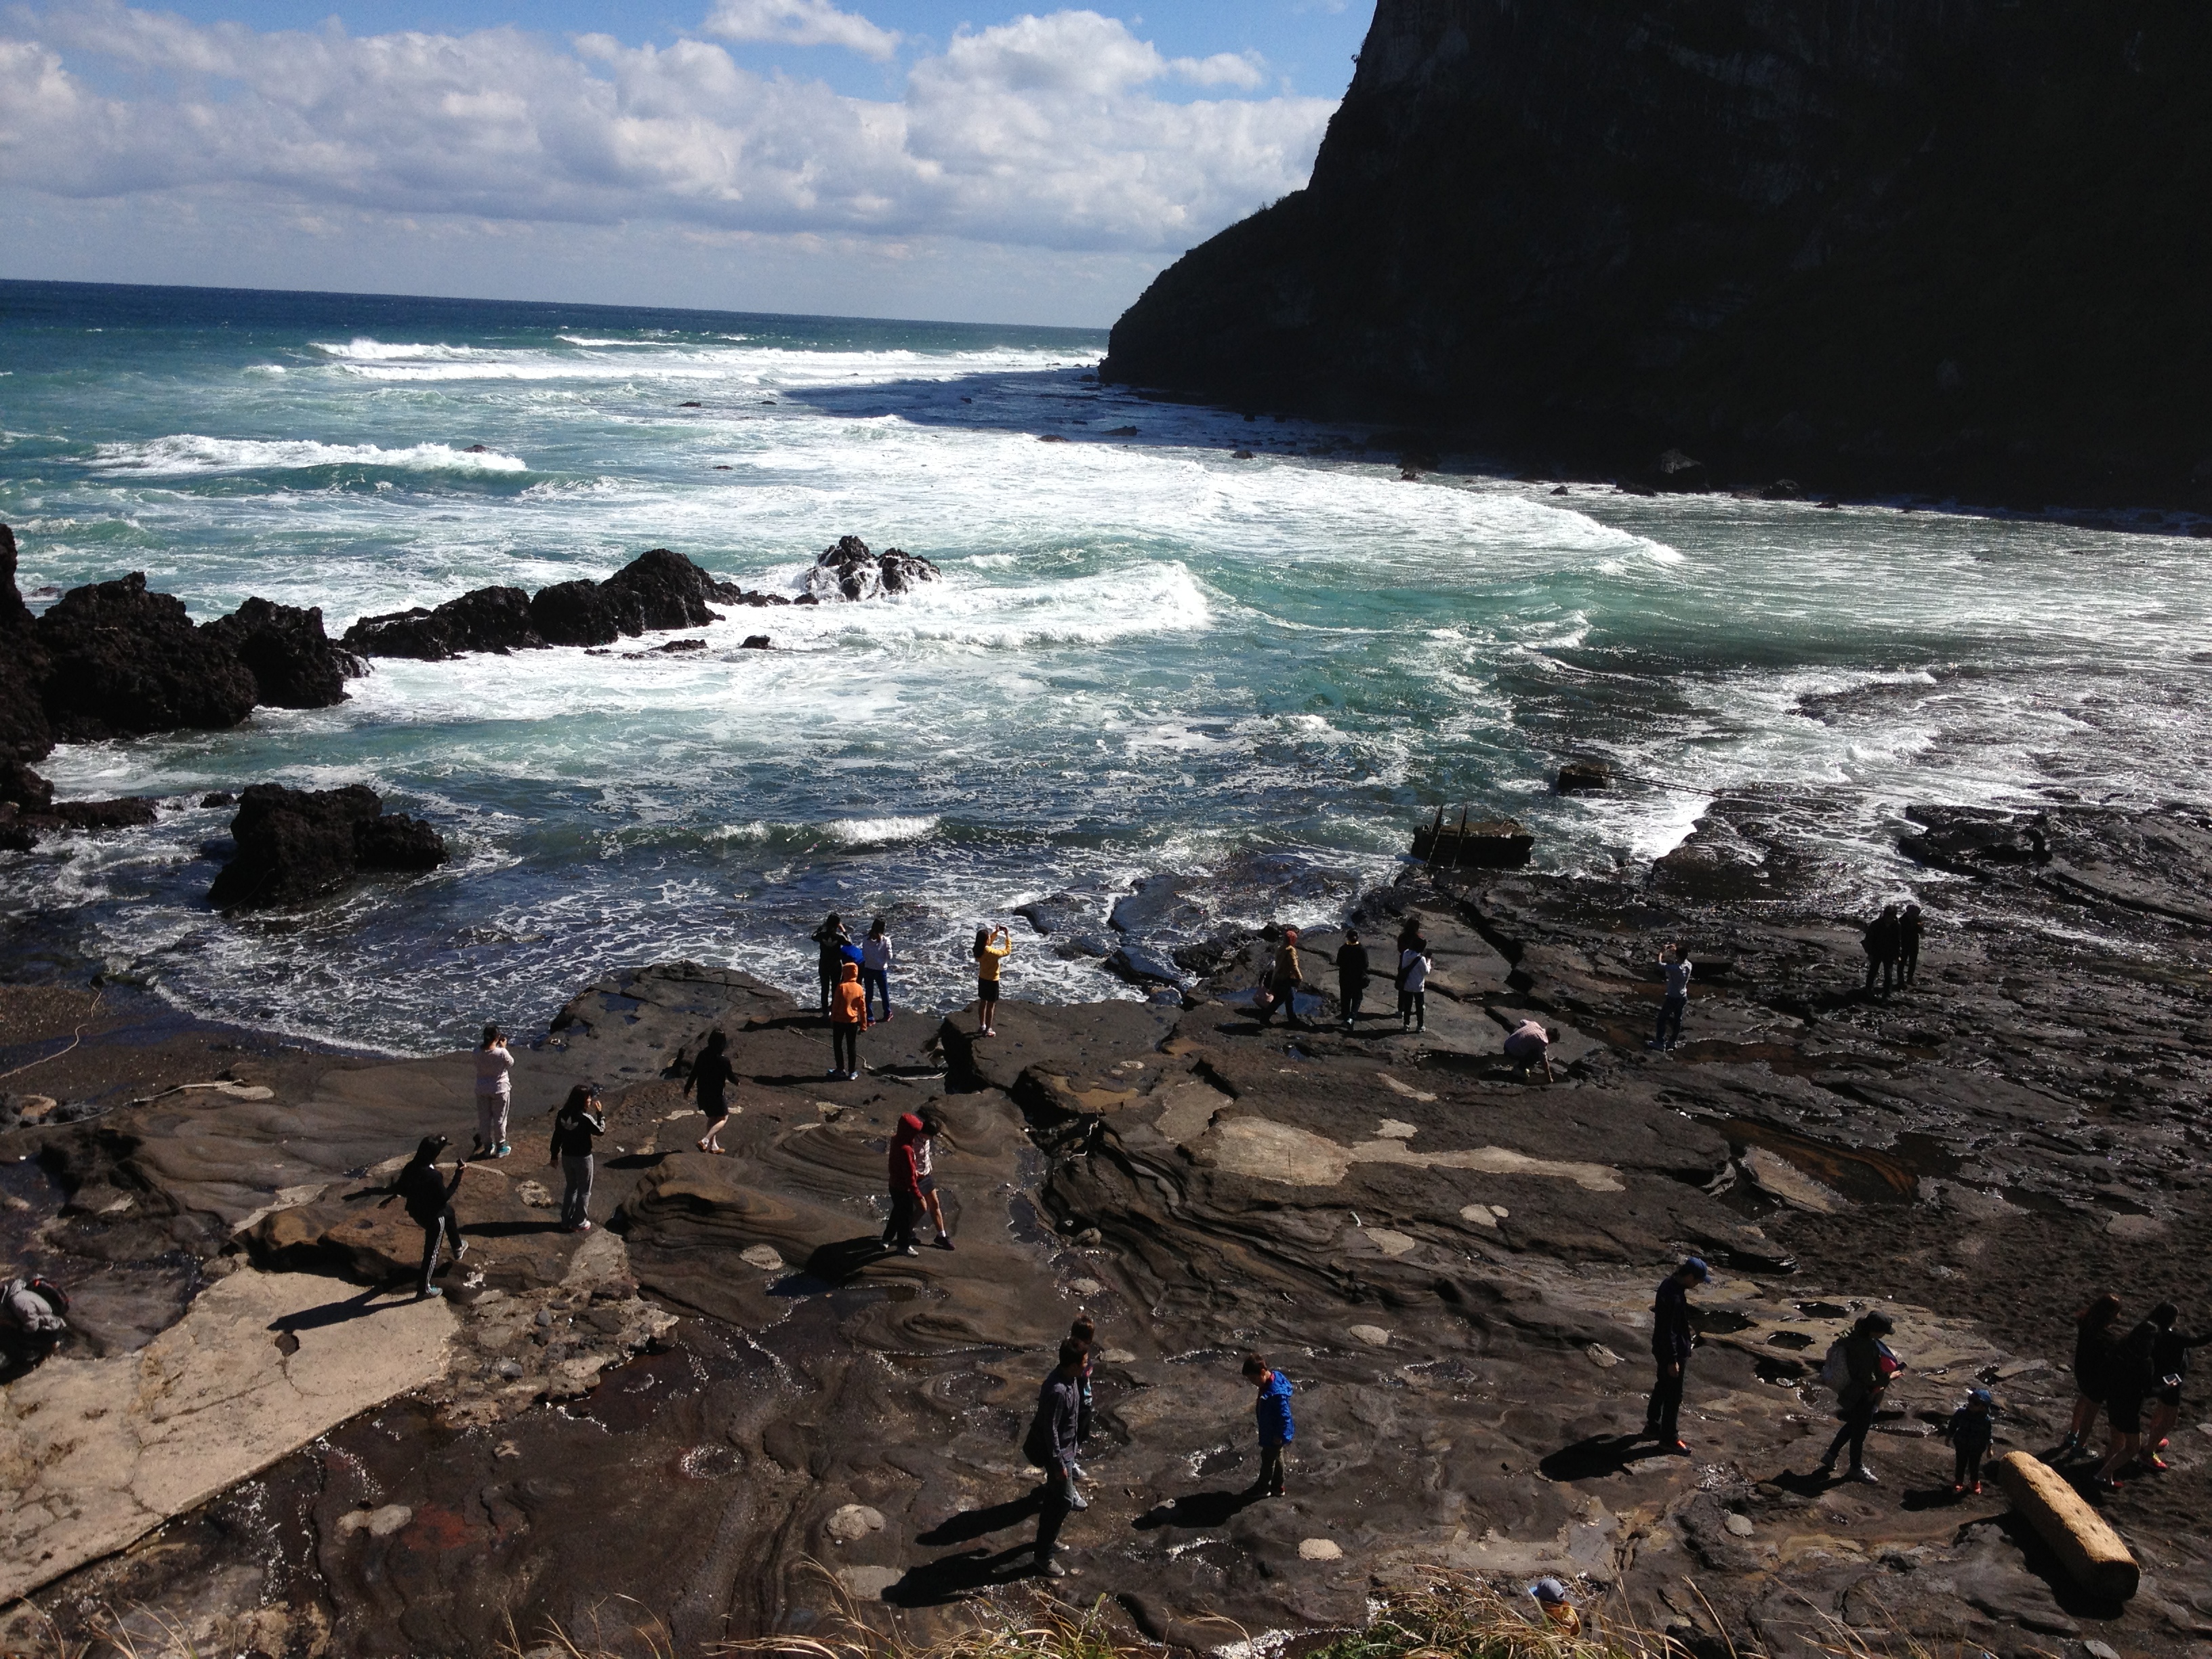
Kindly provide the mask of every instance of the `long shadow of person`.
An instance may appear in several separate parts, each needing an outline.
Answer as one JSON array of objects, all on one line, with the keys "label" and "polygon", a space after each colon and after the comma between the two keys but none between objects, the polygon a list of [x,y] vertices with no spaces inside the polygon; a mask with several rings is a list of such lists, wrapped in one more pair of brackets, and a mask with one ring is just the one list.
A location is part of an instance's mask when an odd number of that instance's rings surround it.
[{"label": "long shadow of person", "polygon": [[888,1253],[879,1236],[873,1235],[820,1245],[810,1254],[803,1271],[812,1279],[834,1286],[844,1285],[869,1265],[882,1259]]},{"label": "long shadow of person", "polygon": [[965,1543],[1035,1518],[1042,1506],[1045,1489],[1040,1486],[1020,1497],[978,1510],[960,1512],[917,1537],[917,1544],[932,1547]]},{"label": "long shadow of person", "polygon": [[981,1549],[966,1551],[910,1569],[902,1577],[880,1592],[884,1601],[894,1606],[910,1607],[939,1605],[974,1598],[1029,1573],[1034,1563],[1033,1547],[1027,1542],[994,1553]]},{"label": "long shadow of person", "polygon": [[1183,1495],[1155,1506],[1132,1522],[1133,1529],[1146,1531],[1167,1528],[1209,1528],[1221,1526],[1259,1498],[1257,1489],[1216,1490]]},{"label": "long shadow of person", "polygon": [[[281,1336],[292,1335],[300,1331],[329,1328],[379,1310],[377,1299],[386,1294],[387,1286],[376,1285],[346,1297],[280,1316],[267,1328]],[[399,1306],[397,1301],[382,1305]]]},{"label": "long shadow of person", "polygon": [[1646,1459],[1675,1455],[1662,1443],[1635,1434],[1610,1434],[1589,1437],[1553,1452],[1540,1462],[1539,1473],[1546,1479],[1561,1483],[1599,1478],[1620,1473],[1630,1465]]}]

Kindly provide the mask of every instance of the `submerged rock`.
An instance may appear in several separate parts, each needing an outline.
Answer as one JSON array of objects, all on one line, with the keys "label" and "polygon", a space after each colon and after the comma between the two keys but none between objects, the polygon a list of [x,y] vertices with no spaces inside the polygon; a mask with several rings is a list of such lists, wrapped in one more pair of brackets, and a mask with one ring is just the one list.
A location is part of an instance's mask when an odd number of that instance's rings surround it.
[{"label": "submerged rock", "polygon": [[206,624],[202,633],[229,647],[253,676],[258,702],[278,707],[312,708],[331,706],[345,700],[344,680],[365,674],[367,666],[354,653],[331,642],[325,635],[321,609],[286,606],[258,597],[248,599],[234,613]]},{"label": "submerged rock", "polygon": [[860,538],[848,535],[819,555],[806,579],[806,592],[814,599],[858,601],[888,594],[895,595],[909,592],[921,582],[936,580],[940,573],[932,562],[893,547],[877,556]]},{"label": "submerged rock", "polygon": [[142,572],[121,579],[71,589],[37,621],[37,639],[51,662],[42,696],[53,737],[64,742],[95,741],[183,729],[223,729],[246,720],[258,695],[253,676],[226,642],[194,626],[181,600],[148,589]]},{"label": "submerged rock", "polygon": [[407,815],[384,815],[379,796],[363,785],[319,792],[295,791],[276,784],[260,784],[246,789],[231,827],[236,851],[210,888],[209,902],[221,909],[258,908],[304,902],[343,888],[362,871],[426,871],[444,863],[447,853],[433,827]]}]

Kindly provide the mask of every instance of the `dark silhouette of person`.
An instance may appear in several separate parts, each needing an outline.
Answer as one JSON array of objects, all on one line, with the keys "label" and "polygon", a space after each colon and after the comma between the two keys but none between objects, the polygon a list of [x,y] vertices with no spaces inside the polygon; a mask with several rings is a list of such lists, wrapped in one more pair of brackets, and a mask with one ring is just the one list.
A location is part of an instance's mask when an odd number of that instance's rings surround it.
[{"label": "dark silhouette of person", "polygon": [[1898,960],[1898,981],[1900,987],[1911,987],[1916,980],[1923,924],[1922,908],[1917,903],[1907,903],[1899,919]]},{"label": "dark silhouette of person", "polygon": [[1657,1287],[1653,1310],[1652,1349],[1656,1375],[1647,1412],[1646,1437],[1659,1439],[1668,1451],[1686,1452],[1689,1449],[1679,1433],[1679,1420],[1687,1362],[1697,1340],[1687,1300],[1687,1291],[1707,1282],[1711,1275],[1703,1258],[1691,1255]]},{"label": "dark silhouette of person", "polygon": [[1894,988],[1897,960],[1900,944],[1900,921],[1898,906],[1893,902],[1865,928],[1863,943],[1869,963],[1863,994],[1871,998],[1875,993],[1878,977],[1882,994],[1887,995]]}]

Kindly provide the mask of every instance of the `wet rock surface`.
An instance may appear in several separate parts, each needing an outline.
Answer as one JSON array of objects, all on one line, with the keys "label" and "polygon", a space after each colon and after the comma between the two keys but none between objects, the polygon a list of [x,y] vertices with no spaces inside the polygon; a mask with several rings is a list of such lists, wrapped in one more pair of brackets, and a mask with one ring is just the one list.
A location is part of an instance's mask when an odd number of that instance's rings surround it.
[{"label": "wet rock surface", "polygon": [[468,652],[504,653],[557,646],[600,647],[647,632],[703,626],[719,617],[708,602],[738,603],[742,596],[734,584],[720,581],[688,558],[665,548],[642,553],[603,582],[582,579],[551,585],[532,596],[520,587],[494,586],[476,590],[435,606],[362,617],[347,630],[343,644],[365,655],[440,660]]},{"label": "wet rock surface", "polygon": [[320,608],[283,606],[259,598],[249,598],[235,612],[206,624],[202,633],[229,648],[254,678],[258,703],[307,709],[332,706],[345,699],[344,681],[367,672],[366,665],[354,653],[332,643],[325,635]]},{"label": "wet rock surface", "polygon": [[277,784],[251,785],[243,793],[230,830],[236,848],[210,888],[209,902],[225,909],[263,908],[303,902],[339,890],[366,872],[420,872],[437,868],[447,857],[444,843],[432,826],[405,814],[385,814],[376,793],[359,784],[319,792],[295,791]]},{"label": "wet rock surface", "polygon": [[12,528],[0,523],[0,754],[22,761],[37,761],[51,750],[53,740],[44,708],[41,687],[48,665],[44,649],[38,641],[34,620],[22,600],[16,580],[18,549]]},{"label": "wet rock surface", "polygon": [[806,576],[805,593],[818,601],[857,601],[909,592],[920,583],[936,580],[940,573],[931,561],[892,547],[878,555],[859,537],[848,535],[818,555],[814,567]]},{"label": "wet rock surface", "polygon": [[[2207,875],[2191,816],[2053,807],[2045,833],[2075,883],[1903,870],[1930,920],[1914,986],[1867,998],[1858,928],[1808,859],[1749,800],[1717,808],[1700,836],[1771,872],[1754,898],[1711,892],[1663,871],[1632,884],[1488,872],[1409,878],[1352,907],[1372,944],[1416,924],[1437,957],[1424,1033],[1386,1013],[1347,1033],[1322,982],[1293,1029],[1261,1027],[1244,998],[1271,940],[1229,941],[1185,1006],[1137,1001],[1000,1009],[999,1033],[907,1012],[862,1037],[863,1080],[829,1080],[827,1030],[773,988],[731,970],[677,963],[614,974],[580,994],[517,1067],[513,1158],[471,1172],[458,1200],[470,1258],[446,1275],[453,1328],[443,1374],[342,1424],[167,1524],[161,1550],[94,1561],[42,1591],[46,1606],[164,1608],[208,1642],[247,1632],[265,1653],[454,1650],[562,1626],[643,1650],[606,1598],[631,1595],[677,1646],[815,1620],[842,1590],[921,1636],[1018,1589],[1036,1511],[1018,1440],[1054,1342],[1079,1310],[1099,1322],[1098,1430],[1085,1456],[1091,1507],[1066,1528],[1066,1592],[1166,1644],[1212,1651],[1224,1616],[1255,1633],[1358,1624],[1373,1578],[1437,1563],[1511,1582],[1556,1571],[1599,1609],[1631,1605],[1694,1650],[1817,1652],[1831,1622],[2014,1656],[2087,1640],[2178,1659],[2212,1632],[2211,1446],[2187,1397],[2168,1472],[2095,1498],[2142,1562],[2144,1589],[2124,1607],[2085,1602],[1993,1492],[1954,1498],[1939,1426],[1971,1385],[1999,1395],[1999,1450],[2051,1446],[2071,1405],[2069,1314],[2100,1289],[2206,1317],[2193,1266],[2212,1236],[2201,1170],[2212,1020],[2205,930],[2179,902]],[[25,1080],[70,1095],[108,1066],[137,1067],[128,1097],[86,1122],[9,1130],[0,1149],[38,1152],[61,1192],[33,1202],[41,1249],[137,1260],[163,1244],[204,1273],[332,1285],[313,1304],[380,1295],[410,1270],[414,1231],[375,1194],[417,1134],[471,1130],[469,1059],[245,1058],[218,1091],[204,1037],[126,1048],[98,1032]],[[1834,1425],[1820,1358],[1857,1311],[1879,1304],[1897,1317],[1904,1372],[1871,1437],[1878,1488],[1826,1482],[1814,1469]],[[1641,1439],[1652,1284],[1690,1249],[1714,1262],[1689,1375],[1684,1458]],[[884,1154],[897,1115],[932,1103],[949,1122],[936,1164],[955,1249],[884,1253]],[[589,1236],[552,1228],[544,1115],[585,1075],[611,1101]],[[1267,1351],[1299,1386],[1288,1497],[1257,1502],[1245,1347]],[[684,1065],[719,1027],[740,1077],[721,1158],[702,1153]],[[1681,1046],[1650,1050],[1660,943],[1681,938],[1698,967]],[[1499,1054],[1504,1031],[1531,1013],[1556,1031],[1557,1084],[1525,1081]],[[52,1000],[0,1027],[0,1066],[82,1017]]]},{"label": "wet rock surface", "polygon": [[143,573],[70,590],[37,620],[37,640],[50,665],[42,687],[46,714],[55,741],[88,742],[182,729],[220,729],[237,726],[249,715],[258,696],[254,678],[228,645],[193,625],[181,600],[148,589]]}]

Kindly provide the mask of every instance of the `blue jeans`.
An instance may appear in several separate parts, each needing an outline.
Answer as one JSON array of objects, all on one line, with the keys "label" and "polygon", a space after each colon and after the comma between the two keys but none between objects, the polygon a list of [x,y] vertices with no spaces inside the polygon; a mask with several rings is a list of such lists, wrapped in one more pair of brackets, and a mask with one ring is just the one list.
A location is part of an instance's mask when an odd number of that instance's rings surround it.
[{"label": "blue jeans", "polygon": [[[872,969],[863,967],[860,978],[864,991],[864,1008],[870,1010],[872,1018],[888,1019],[891,1012],[886,969]],[[880,996],[882,1006],[881,1015],[873,1015],[872,996]]]},{"label": "blue jeans", "polygon": [[1654,1042],[1662,1047],[1680,1041],[1681,1024],[1687,1000],[1684,997],[1670,995],[1664,998],[1660,1005]]}]

